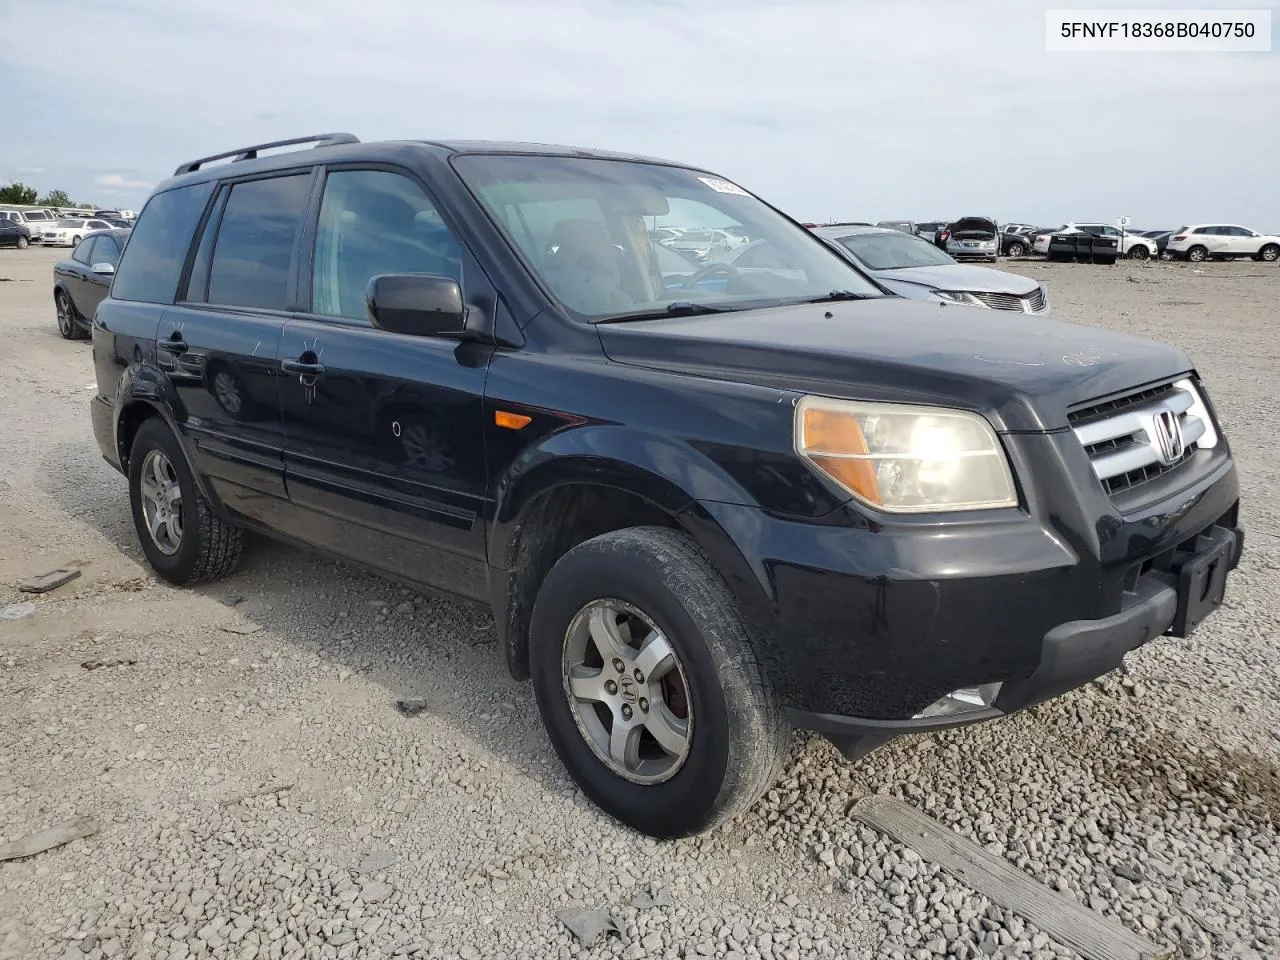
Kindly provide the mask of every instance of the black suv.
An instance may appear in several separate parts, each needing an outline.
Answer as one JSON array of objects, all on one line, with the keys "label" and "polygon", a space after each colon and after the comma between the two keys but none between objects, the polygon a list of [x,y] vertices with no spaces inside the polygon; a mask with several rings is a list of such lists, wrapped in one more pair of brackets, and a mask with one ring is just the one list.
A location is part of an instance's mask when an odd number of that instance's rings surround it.
[{"label": "black suv", "polygon": [[[898,735],[1001,717],[1115,669],[1129,651],[1161,635],[1185,636],[1218,605],[1241,552],[1236,468],[1193,364],[1178,350],[1102,329],[896,298],[875,285],[801,226],[732,182],[707,171],[639,157],[536,145],[412,141],[370,144],[336,134],[247,148],[185,164],[145,204],[92,326],[97,384],[91,419],[104,457],[128,476],[132,512],[146,557],[163,578],[186,585],[229,573],[249,529],[319,548],[404,581],[491,604],[511,674],[530,679],[553,746],[583,790],[612,815],[656,837],[700,832],[754,801],[779,774],[793,727],[821,731],[855,759]],[[769,263],[749,268],[713,261],[664,273],[653,232],[723,225],[770,247]],[[260,156],[262,150],[314,142],[316,147]]]}]

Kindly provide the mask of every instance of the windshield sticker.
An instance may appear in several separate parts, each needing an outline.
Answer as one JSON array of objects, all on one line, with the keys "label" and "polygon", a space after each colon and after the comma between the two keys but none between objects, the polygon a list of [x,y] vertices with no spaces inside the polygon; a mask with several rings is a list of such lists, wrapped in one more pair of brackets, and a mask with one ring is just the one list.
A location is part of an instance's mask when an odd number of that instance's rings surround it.
[{"label": "windshield sticker", "polygon": [[711,177],[698,177],[698,179],[716,192],[744,196],[750,196],[749,193],[731,182],[723,179]]}]

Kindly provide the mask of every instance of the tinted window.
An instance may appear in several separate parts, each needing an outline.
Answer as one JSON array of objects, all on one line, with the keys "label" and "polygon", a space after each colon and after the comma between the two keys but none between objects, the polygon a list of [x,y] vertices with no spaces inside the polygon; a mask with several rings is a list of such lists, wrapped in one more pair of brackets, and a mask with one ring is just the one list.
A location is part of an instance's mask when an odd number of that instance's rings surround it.
[{"label": "tinted window", "polygon": [[114,266],[118,263],[120,254],[119,248],[114,237],[107,235],[94,238],[94,246],[91,263],[109,263]]},{"label": "tinted window", "polygon": [[162,303],[172,303],[194,230],[213,187],[212,183],[206,182],[178,188],[154,195],[146,204],[130,237],[127,256],[123,257],[113,283],[112,296],[117,299]]},{"label": "tinted window", "polygon": [[424,273],[449,277],[462,283],[461,248],[420,186],[405,176],[385,171],[338,171],[328,174],[318,222],[313,263],[312,313],[366,320],[368,313],[364,294],[370,279],[377,274]]},{"label": "tinted window", "polygon": [[78,244],[72,255],[72,259],[85,264],[89,264],[91,262],[90,258],[98,238],[93,237]]},{"label": "tinted window", "polygon": [[308,199],[311,175],[307,173],[241,183],[232,187],[219,228],[210,267],[208,301],[217,304],[275,309],[285,309],[294,242]]},{"label": "tinted window", "polygon": [[91,229],[109,229],[110,225],[104,221],[100,220],[90,220],[87,225]]}]

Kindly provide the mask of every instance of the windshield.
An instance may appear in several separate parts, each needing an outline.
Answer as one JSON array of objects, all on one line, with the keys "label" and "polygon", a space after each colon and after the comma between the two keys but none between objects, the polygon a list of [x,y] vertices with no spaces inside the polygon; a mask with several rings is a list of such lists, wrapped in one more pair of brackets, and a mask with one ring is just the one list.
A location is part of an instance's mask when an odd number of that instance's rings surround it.
[{"label": "windshield", "polygon": [[[837,291],[878,298],[883,293],[814,237],[729,181],[686,169],[648,163],[594,158],[484,155],[455,157],[455,168],[559,302],[588,320],[660,311],[676,303],[731,310],[825,297]],[[729,263],[744,241],[767,241],[775,265],[758,269],[737,269]],[[679,261],[656,252],[660,244],[682,255]]]},{"label": "windshield", "polygon": [[951,257],[934,245],[915,236],[896,232],[892,233],[860,234],[841,238],[837,241],[852,253],[871,270],[892,270],[912,267],[950,265],[956,263]]}]

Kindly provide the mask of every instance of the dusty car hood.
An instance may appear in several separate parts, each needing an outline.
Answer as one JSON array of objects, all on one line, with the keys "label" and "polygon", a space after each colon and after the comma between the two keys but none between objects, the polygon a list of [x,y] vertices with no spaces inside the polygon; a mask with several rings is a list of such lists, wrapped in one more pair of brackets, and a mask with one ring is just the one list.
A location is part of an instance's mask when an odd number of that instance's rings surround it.
[{"label": "dusty car hood", "polygon": [[1091,326],[1081,326],[1010,311],[984,310],[889,297],[861,301],[809,304],[705,316],[651,320],[596,326],[606,355],[616,362],[685,374],[858,399],[953,405],[986,413],[1004,431],[1033,431],[1067,429],[1067,406],[1179,375],[1193,368],[1184,354],[1173,347]]},{"label": "dusty car hood", "polygon": [[1019,296],[1032,293],[1040,284],[1029,278],[990,268],[959,264],[937,265],[885,270],[869,271],[878,279],[916,284],[934,289],[957,291],[971,291],[1014,294]]}]

